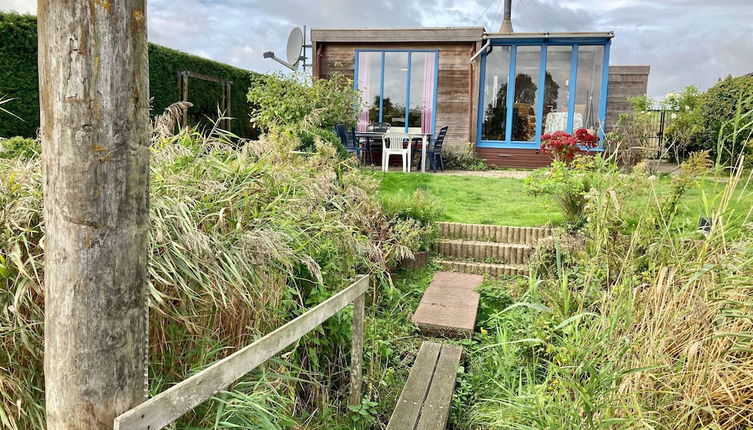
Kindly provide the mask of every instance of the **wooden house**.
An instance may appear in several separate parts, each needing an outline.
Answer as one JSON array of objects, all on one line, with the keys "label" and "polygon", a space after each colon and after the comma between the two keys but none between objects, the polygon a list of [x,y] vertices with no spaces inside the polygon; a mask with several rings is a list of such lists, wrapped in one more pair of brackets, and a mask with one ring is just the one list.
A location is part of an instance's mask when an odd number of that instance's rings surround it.
[{"label": "wooden house", "polygon": [[619,114],[629,110],[626,98],[646,94],[649,66],[611,66],[609,58],[613,33],[487,33],[483,27],[449,27],[444,28],[372,29],[312,29],[311,34],[315,78],[325,78],[339,72],[352,79],[363,98],[364,106],[358,118],[358,127],[364,129],[368,123],[383,122],[412,131],[433,132],[443,126],[449,126],[447,137],[449,145],[473,144],[478,154],[491,165],[509,167],[539,167],[549,163],[550,158],[539,151],[541,135],[559,130],[571,132],[582,126],[603,133],[613,126]]}]

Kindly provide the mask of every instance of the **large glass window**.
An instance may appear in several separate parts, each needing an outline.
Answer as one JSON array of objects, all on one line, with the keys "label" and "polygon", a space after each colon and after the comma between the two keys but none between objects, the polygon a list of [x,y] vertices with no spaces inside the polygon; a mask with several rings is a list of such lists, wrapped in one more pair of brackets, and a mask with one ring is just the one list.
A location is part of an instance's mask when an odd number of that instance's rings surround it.
[{"label": "large glass window", "polygon": [[572,58],[572,46],[549,46],[547,49],[547,56],[542,125],[542,134],[552,133],[556,131],[566,131],[568,122],[569,100],[571,72]]},{"label": "large glass window", "polygon": [[511,46],[493,46],[486,57],[485,79],[483,85],[483,96],[484,104],[483,109],[482,140],[505,140],[506,126],[508,84]]},{"label": "large glass window", "polygon": [[434,101],[434,96],[436,52],[414,52],[410,54],[411,61],[410,88],[408,126],[410,131],[430,132],[433,117]]},{"label": "large glass window", "polygon": [[390,123],[394,127],[405,127],[405,119],[407,96],[406,90],[408,79],[408,52],[386,52],[384,62],[383,100],[382,103],[382,121]]},{"label": "large glass window", "polygon": [[367,129],[370,123],[385,122],[396,128],[415,131],[432,132],[434,117],[437,52],[413,51],[359,51],[358,56],[357,86],[364,105],[358,120],[358,129],[362,131]]},{"label": "large glass window", "polygon": [[537,100],[540,66],[540,60],[541,46],[518,46],[516,54],[515,89],[514,94],[512,122],[512,141],[531,142],[535,140],[536,136],[537,110]]},{"label": "large glass window", "polygon": [[510,45],[492,45],[484,55],[483,72],[480,93],[478,132],[481,146],[502,147],[509,145],[518,148],[534,148],[538,145],[541,135],[561,131],[571,132],[583,126],[601,132],[602,110],[605,90],[602,86],[606,71],[605,59],[609,43],[586,40],[578,41],[549,39],[536,43],[527,39],[504,41]]},{"label": "large glass window", "polygon": [[369,123],[379,121],[379,115],[381,92],[380,86],[381,78],[381,67],[382,55],[378,52],[360,52],[358,55],[358,76],[357,85],[360,91],[362,102],[362,109],[359,116],[358,125],[359,131],[365,131]]},{"label": "large glass window", "polygon": [[578,50],[578,60],[575,101],[573,117],[573,130],[583,127],[599,131],[598,130],[600,126],[599,114],[601,101],[601,88],[604,53],[604,46],[580,46]]}]

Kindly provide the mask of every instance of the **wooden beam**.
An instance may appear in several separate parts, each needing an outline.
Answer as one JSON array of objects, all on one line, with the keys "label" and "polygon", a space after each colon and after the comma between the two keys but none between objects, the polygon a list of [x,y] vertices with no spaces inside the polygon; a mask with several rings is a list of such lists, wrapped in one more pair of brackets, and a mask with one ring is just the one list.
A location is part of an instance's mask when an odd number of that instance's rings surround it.
[{"label": "wooden beam", "polygon": [[295,319],[229,356],[217,362],[201,372],[190,377],[116,418],[114,422],[114,430],[154,430],[161,429],[231,384],[267,360],[294,343],[352,302],[363,296],[369,286],[369,277],[365,274],[349,286]]}]

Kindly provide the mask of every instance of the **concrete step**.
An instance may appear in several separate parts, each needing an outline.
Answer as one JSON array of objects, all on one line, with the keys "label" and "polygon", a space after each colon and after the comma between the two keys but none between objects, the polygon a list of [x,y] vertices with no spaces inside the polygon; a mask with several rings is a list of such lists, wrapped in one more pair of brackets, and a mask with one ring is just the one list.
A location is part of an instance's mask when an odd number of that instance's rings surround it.
[{"label": "concrete step", "polygon": [[471,337],[474,329],[480,296],[475,290],[483,281],[483,277],[472,274],[445,272],[435,272],[431,283],[425,292],[413,316],[412,320],[425,335],[461,338]]},{"label": "concrete step", "polygon": [[477,262],[505,264],[525,264],[530,256],[534,249],[533,245],[488,242],[480,241],[471,241],[459,239],[440,239],[433,244],[434,251],[448,259],[463,260],[473,260]]},{"label": "concrete step", "polygon": [[510,275],[524,275],[528,273],[527,266],[520,264],[499,264],[459,261],[446,260],[435,260],[444,270],[456,272],[473,274],[497,276]]},{"label": "concrete step", "polygon": [[491,225],[470,224],[442,222],[437,225],[439,225],[439,232],[440,238],[447,239],[456,239],[472,241],[479,241],[533,245],[541,238],[552,236],[552,227],[518,227]]}]

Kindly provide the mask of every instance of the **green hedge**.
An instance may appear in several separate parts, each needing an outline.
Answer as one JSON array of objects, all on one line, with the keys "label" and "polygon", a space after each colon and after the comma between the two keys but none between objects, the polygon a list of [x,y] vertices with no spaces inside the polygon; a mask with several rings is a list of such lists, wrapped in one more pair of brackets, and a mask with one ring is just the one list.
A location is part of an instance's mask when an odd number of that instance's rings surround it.
[{"label": "green hedge", "polygon": [[[36,17],[11,13],[0,13],[0,96],[17,99],[3,106],[20,117],[23,121],[5,115],[0,118],[0,137],[20,136],[34,137],[39,124],[39,114]],[[161,113],[166,107],[180,99],[178,88],[178,72],[186,70],[232,81],[231,114],[236,120],[232,122],[231,131],[243,137],[253,138],[258,134],[249,121],[249,109],[246,97],[255,73],[150,43],[149,49],[150,65],[150,92],[153,99],[153,114]],[[222,91],[220,84],[191,78],[189,82],[189,101],[196,105],[188,112],[192,122],[205,120],[205,116],[216,117]]]},{"label": "green hedge", "polygon": [[[702,150],[710,150],[715,157],[718,145],[722,145],[725,151],[721,154],[721,161],[727,164],[735,161],[737,155],[742,148],[743,141],[733,142],[732,134],[734,127],[731,122],[735,120],[739,104],[740,112],[744,113],[753,110],[753,76],[743,76],[735,78],[729,77],[720,81],[701,96],[698,117],[701,123],[697,133],[693,137],[689,150],[693,151]],[[750,118],[738,125],[743,128],[740,132],[740,136],[747,136],[751,131],[750,125],[744,127]]]}]

